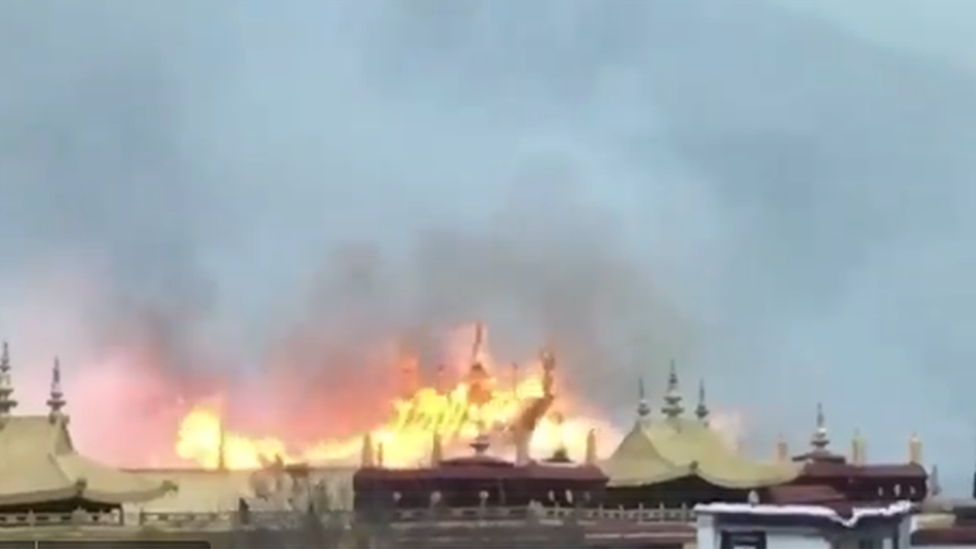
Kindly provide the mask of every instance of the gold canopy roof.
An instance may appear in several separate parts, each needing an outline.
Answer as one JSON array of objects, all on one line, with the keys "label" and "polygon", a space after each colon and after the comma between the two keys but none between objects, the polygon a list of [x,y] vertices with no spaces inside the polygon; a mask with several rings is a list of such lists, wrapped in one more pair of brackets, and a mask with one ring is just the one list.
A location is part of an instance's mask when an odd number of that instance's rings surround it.
[{"label": "gold canopy roof", "polygon": [[724,441],[719,433],[700,421],[683,418],[664,418],[658,420],[638,421],[613,453],[601,466],[610,481],[609,486],[634,486],[658,483],[689,476],[697,476],[715,485],[730,488],[754,488],[779,484],[795,479],[800,474],[800,465],[793,463],[763,463],[754,461],[740,454]]},{"label": "gold canopy roof", "polygon": [[157,498],[174,489],[175,485],[169,482],[156,483],[132,474],[99,464],[75,451],[67,428],[68,418],[63,416],[10,416],[2,419],[0,426],[0,468],[4,473],[0,478],[0,505],[25,505],[75,497],[106,504],[116,504],[142,502]]},{"label": "gold canopy roof", "polygon": [[789,462],[763,463],[752,460],[733,449],[708,423],[708,410],[704,402],[704,386],[699,387],[699,402],[695,419],[682,416],[683,410],[676,369],[672,362],[662,411],[663,417],[652,419],[644,395],[643,382],[639,383],[640,397],[637,421],[610,457],[602,463],[601,467],[610,480],[609,486],[638,486],[663,482],[689,476],[697,476],[716,486],[748,489],[781,484],[795,479],[800,473],[801,465]]}]

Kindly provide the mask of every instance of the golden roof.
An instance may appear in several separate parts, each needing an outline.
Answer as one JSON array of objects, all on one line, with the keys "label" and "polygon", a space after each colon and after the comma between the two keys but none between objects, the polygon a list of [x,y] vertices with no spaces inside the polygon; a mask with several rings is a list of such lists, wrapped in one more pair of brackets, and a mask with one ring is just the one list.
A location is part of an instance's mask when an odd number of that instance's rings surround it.
[{"label": "golden roof", "polygon": [[22,505],[78,497],[91,501],[108,504],[137,503],[157,498],[176,488],[172,482],[156,482],[100,464],[75,452],[67,426],[68,418],[64,416],[9,416],[0,420],[0,468],[4,473],[0,478],[0,505]]},{"label": "golden roof", "polygon": [[800,466],[793,463],[760,463],[741,455],[728,445],[718,432],[699,420],[679,417],[638,420],[613,453],[600,467],[609,478],[609,486],[634,486],[658,483],[695,475],[715,485],[730,488],[754,488],[779,484],[795,479],[799,475]]}]

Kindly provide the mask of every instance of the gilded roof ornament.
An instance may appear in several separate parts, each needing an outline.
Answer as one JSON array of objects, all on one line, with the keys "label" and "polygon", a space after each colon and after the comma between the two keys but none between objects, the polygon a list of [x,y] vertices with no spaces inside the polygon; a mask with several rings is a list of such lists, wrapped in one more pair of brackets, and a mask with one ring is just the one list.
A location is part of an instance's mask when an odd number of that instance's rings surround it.
[{"label": "gilded roof ornament", "polygon": [[12,396],[14,390],[11,372],[12,368],[10,359],[8,342],[4,341],[2,345],[2,353],[0,353],[0,416],[9,416],[18,403]]},{"label": "gilded roof ornament", "polygon": [[679,383],[675,361],[671,360],[667,389],[664,398],[664,405],[661,410],[666,417],[672,419],[678,418],[683,413],[684,409],[682,402],[683,398],[679,389]]},{"label": "gilded roof ornament", "polygon": [[62,388],[60,362],[59,358],[55,357],[52,373],[52,378],[51,382],[49,398],[47,402],[50,412],[52,418],[63,416],[63,409],[66,405],[66,401],[64,398],[64,393]]},{"label": "gilded roof ornament", "polygon": [[699,381],[698,396],[698,402],[695,411],[695,415],[702,423],[707,423],[710,411],[706,404],[706,392],[704,379]]},{"label": "gilded roof ornament", "polygon": [[637,410],[637,412],[639,419],[645,419],[651,414],[651,409],[647,401],[644,380],[641,376],[638,381],[638,392],[639,400]]},{"label": "gilded roof ornament", "polygon": [[816,427],[810,442],[814,450],[818,452],[825,452],[830,442],[826,425],[824,410],[822,403],[817,403]]}]

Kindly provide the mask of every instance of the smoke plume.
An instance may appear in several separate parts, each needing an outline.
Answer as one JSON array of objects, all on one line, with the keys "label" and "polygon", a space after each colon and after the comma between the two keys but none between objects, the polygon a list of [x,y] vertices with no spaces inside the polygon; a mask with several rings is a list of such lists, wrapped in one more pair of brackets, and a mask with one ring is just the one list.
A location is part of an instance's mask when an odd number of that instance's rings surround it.
[{"label": "smoke plume", "polygon": [[949,454],[974,431],[968,390],[976,347],[966,331],[973,311],[972,275],[971,100],[976,83],[967,67],[875,31],[870,14],[851,20],[754,1],[615,2],[416,2],[138,3],[11,0],[0,7],[0,258],[0,331],[11,341],[23,406],[38,409],[53,354],[62,355],[78,444],[113,462],[145,461],[119,433],[147,433],[146,447],[168,449],[168,435],[185,402],[223,391],[237,420],[274,426],[299,414],[340,418],[386,366],[378,357],[393,338],[409,337],[428,355],[436,354],[438,333],[477,319],[487,321],[495,350],[519,360],[549,342],[563,355],[565,384],[616,421],[629,421],[638,373],[659,393],[669,359],[676,358],[688,395],[703,376],[716,407],[734,407],[755,451],[770,452],[774,433],[785,430],[800,445],[810,431],[815,403],[823,400],[839,448],[856,425],[868,434],[873,459],[903,460],[908,433],[918,429],[944,474],[968,478],[968,458]]}]

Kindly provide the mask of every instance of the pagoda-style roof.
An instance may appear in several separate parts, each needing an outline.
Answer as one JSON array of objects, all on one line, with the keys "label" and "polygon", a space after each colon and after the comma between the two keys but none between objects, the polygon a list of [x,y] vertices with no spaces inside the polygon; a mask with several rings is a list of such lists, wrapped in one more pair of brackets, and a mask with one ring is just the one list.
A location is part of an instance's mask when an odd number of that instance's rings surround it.
[{"label": "pagoda-style roof", "polygon": [[0,505],[26,505],[77,497],[97,503],[114,504],[144,502],[161,496],[176,488],[172,483],[165,482],[157,484],[132,473],[124,472],[101,464],[80,454],[74,449],[67,426],[67,417],[31,416],[14,416],[3,419],[0,425],[0,466],[4,473],[0,478]]},{"label": "pagoda-style roof", "polygon": [[634,486],[658,483],[695,475],[715,485],[730,488],[754,488],[777,485],[794,480],[801,473],[801,467],[793,463],[763,463],[754,461],[740,454],[727,444],[719,433],[700,421],[683,418],[666,418],[642,422],[637,422],[615,451],[601,466],[610,479],[609,486]]},{"label": "pagoda-style roof", "polygon": [[633,427],[613,453],[601,466],[609,478],[609,486],[636,486],[653,484],[695,475],[714,485],[730,488],[755,488],[776,485],[792,481],[800,474],[801,466],[787,462],[763,463],[752,460],[733,449],[718,432],[710,427],[708,421],[709,412],[705,402],[704,386],[699,386],[699,401],[693,417],[685,417],[675,368],[672,364],[662,410],[663,417],[650,418],[651,411],[644,397],[643,381],[640,385],[640,403],[638,407],[638,418]]},{"label": "pagoda-style roof", "polygon": [[60,367],[56,359],[54,366],[50,398],[47,403],[51,414],[38,416],[19,416],[12,413],[18,402],[13,400],[8,346],[4,342],[0,362],[0,471],[0,506],[28,505],[75,498],[111,505],[142,502],[157,498],[176,488],[171,482],[154,483],[135,474],[121,471],[101,464],[77,452],[74,448],[68,428],[69,418],[62,411],[66,403],[61,388]]}]

